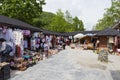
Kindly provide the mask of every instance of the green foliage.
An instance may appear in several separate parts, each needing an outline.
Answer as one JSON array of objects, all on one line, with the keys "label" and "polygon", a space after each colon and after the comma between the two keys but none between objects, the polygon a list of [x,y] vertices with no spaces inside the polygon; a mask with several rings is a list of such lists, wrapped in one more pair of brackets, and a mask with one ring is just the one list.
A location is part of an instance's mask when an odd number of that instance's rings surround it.
[{"label": "green foliage", "polygon": [[42,11],[42,5],[45,5],[45,0],[1,0],[0,3],[0,14],[14,18],[24,21],[28,23],[31,23],[32,22],[32,18],[34,18],[38,16]]},{"label": "green foliage", "polygon": [[64,18],[64,13],[60,10],[58,10],[57,14],[53,19],[52,23],[50,23],[49,27],[50,25],[49,29],[54,31],[61,32],[65,31],[66,22]]},{"label": "green foliage", "polygon": [[[39,17],[33,19],[33,22],[34,26],[40,27],[48,30],[59,32],[68,32],[79,31],[84,30],[84,26],[82,21],[77,18],[79,17],[72,18],[72,17],[68,11],[67,10],[65,14],[59,9],[56,13],[56,14],[51,13],[49,12],[45,12],[41,13]],[[79,29],[78,26],[77,25],[79,25]]]},{"label": "green foliage", "polygon": [[74,18],[73,19],[71,15],[68,10],[67,12],[66,10],[65,15],[60,9],[55,13],[57,14],[55,14],[48,12],[42,12],[42,5],[45,5],[45,0],[0,0],[0,14],[3,15],[13,18],[26,22],[32,25],[37,27],[42,28],[53,31],[62,32],[70,32],[84,30],[84,27],[83,22],[76,17]]},{"label": "green foliage", "polygon": [[104,14],[103,18],[99,20],[98,21],[98,22],[95,27],[96,30],[100,30],[104,29],[108,27],[111,27],[116,21],[120,19],[120,2],[113,2],[111,7],[107,9],[105,13]]},{"label": "green foliage", "polygon": [[73,21],[74,31],[84,31],[85,30],[84,27],[82,20],[79,20],[77,16],[74,18],[73,17]]},{"label": "green foliage", "polygon": [[[65,15],[60,9],[56,12],[56,16],[52,19],[52,24],[51,22],[48,29],[51,30],[59,32],[68,32],[79,31],[83,31],[84,30],[84,26],[82,21],[77,18],[78,17],[72,18],[72,17],[68,11],[65,12]],[[79,25],[79,28],[76,26]]]},{"label": "green foliage", "polygon": [[34,26],[44,28],[44,29],[49,28],[49,24],[53,21],[53,19],[56,15],[52,13],[48,12],[42,12],[38,17],[34,18],[33,19],[33,24]]}]

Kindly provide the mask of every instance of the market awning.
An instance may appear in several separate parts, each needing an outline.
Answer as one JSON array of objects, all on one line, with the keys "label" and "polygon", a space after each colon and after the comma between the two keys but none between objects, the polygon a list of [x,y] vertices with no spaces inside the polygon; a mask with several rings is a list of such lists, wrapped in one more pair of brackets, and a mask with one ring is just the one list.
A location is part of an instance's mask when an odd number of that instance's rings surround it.
[{"label": "market awning", "polygon": [[101,31],[97,33],[96,32],[96,36],[118,36],[120,34],[119,31],[118,31],[114,29],[108,28],[106,29]]},{"label": "market awning", "polygon": [[60,34],[63,34],[65,36],[73,36],[77,34],[81,33],[85,35],[86,34],[94,34],[100,31],[76,31],[74,32],[65,32]]},{"label": "market awning", "polygon": [[33,26],[22,21],[15,19],[11,18],[1,15],[0,16],[0,23],[5,24],[12,25],[9,27],[14,27],[22,29],[26,29],[34,31],[41,31],[41,29]]},{"label": "market awning", "polygon": [[95,34],[89,33],[88,33],[84,35],[89,36],[91,37],[96,35]]},{"label": "market awning", "polygon": [[80,38],[78,39],[85,37],[85,35],[81,33],[74,35],[74,38]]}]

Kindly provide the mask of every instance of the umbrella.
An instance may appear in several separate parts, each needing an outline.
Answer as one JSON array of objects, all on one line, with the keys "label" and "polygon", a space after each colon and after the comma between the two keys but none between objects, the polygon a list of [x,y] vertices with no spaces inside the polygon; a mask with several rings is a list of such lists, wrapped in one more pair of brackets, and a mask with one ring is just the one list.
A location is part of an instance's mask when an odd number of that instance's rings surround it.
[{"label": "umbrella", "polygon": [[89,33],[85,34],[87,36],[92,36],[90,37],[95,36],[95,34]]},{"label": "umbrella", "polygon": [[85,35],[81,33],[77,34],[73,37],[76,38],[81,38],[85,37]]}]

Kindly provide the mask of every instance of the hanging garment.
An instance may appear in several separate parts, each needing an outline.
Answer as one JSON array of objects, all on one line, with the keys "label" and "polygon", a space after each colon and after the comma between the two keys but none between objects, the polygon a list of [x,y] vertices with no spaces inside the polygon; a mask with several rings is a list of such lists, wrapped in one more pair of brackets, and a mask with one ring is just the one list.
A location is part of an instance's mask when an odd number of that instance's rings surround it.
[{"label": "hanging garment", "polygon": [[13,42],[9,41],[10,42],[6,42],[6,44],[10,45],[12,48],[13,49],[11,53],[10,51],[10,55],[13,56],[15,53],[15,44]]},{"label": "hanging garment", "polygon": [[38,37],[39,35],[39,33],[35,32],[33,35],[33,37]]},{"label": "hanging garment", "polygon": [[28,41],[26,40],[24,40],[24,48],[28,48]]},{"label": "hanging garment", "polygon": [[0,27],[0,38],[4,38],[3,33],[3,28]]},{"label": "hanging garment", "polygon": [[12,29],[6,29],[6,32],[4,33],[4,37],[6,41],[13,41],[14,43],[14,35]]},{"label": "hanging garment", "polygon": [[33,37],[31,40],[31,49],[34,50],[35,48],[35,39]]},{"label": "hanging garment", "polygon": [[116,35],[114,41],[115,41],[114,44],[116,47],[118,43],[118,39]]},{"label": "hanging garment", "polygon": [[36,42],[35,40],[36,43],[35,46],[37,50],[40,46],[40,38],[38,37],[35,38]]},{"label": "hanging garment", "polygon": [[114,37],[109,37],[109,43],[114,43]]},{"label": "hanging garment", "polygon": [[50,49],[49,48],[49,47],[47,43],[44,44],[44,49],[45,51]]},{"label": "hanging garment", "polygon": [[4,26],[3,29],[3,33],[5,34],[7,30],[7,27]]},{"label": "hanging garment", "polygon": [[22,31],[18,30],[14,31],[13,31],[15,39],[15,44],[18,45],[22,44],[23,36],[23,35]]},{"label": "hanging garment", "polygon": [[24,52],[24,46],[22,45],[20,45],[20,56],[23,56]]},{"label": "hanging garment", "polygon": [[6,47],[6,42],[2,42],[0,45],[0,52],[4,51]]},{"label": "hanging garment", "polygon": [[23,34],[27,36],[31,35],[30,34],[30,30],[23,30]]},{"label": "hanging garment", "polygon": [[20,46],[17,45],[16,48],[16,55],[17,57],[21,57],[21,51]]}]

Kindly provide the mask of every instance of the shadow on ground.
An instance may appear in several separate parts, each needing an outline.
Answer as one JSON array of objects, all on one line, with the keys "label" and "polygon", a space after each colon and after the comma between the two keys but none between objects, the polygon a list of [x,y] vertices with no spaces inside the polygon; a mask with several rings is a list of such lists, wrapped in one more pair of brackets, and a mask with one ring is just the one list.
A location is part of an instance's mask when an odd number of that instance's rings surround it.
[{"label": "shadow on ground", "polygon": [[120,70],[115,70],[117,71],[110,71],[112,76],[113,80],[120,80]]}]

